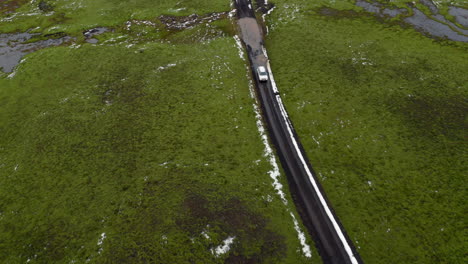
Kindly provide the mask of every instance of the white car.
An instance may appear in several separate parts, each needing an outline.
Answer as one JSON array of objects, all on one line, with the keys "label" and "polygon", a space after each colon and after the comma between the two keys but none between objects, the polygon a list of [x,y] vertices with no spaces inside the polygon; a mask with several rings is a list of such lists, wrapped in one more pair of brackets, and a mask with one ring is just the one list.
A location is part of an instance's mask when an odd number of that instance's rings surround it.
[{"label": "white car", "polygon": [[258,77],[260,82],[264,82],[268,81],[268,74],[264,66],[259,66],[258,68],[257,66],[257,71]]}]

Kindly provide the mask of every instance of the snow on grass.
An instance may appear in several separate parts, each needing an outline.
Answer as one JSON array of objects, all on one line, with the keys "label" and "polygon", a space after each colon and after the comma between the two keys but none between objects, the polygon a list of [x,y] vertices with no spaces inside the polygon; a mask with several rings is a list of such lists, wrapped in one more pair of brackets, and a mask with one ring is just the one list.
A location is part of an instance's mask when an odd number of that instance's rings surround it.
[{"label": "snow on grass", "polygon": [[212,248],[211,250],[212,254],[216,256],[217,257],[221,255],[226,254],[230,249],[230,247],[234,241],[235,237],[232,237],[230,236],[222,242],[221,245],[217,246],[216,248]]},{"label": "snow on grass", "polygon": [[205,229],[201,232],[201,235],[206,239],[210,239],[209,232],[210,225],[208,224]]},{"label": "snow on grass", "polygon": [[158,69],[156,70],[160,71],[173,67],[174,67],[178,64],[172,63],[168,64],[167,65],[158,67]]},{"label": "snow on grass", "polygon": [[16,71],[14,71],[6,77],[9,79],[11,79],[16,75]]},{"label": "snow on grass", "polygon": [[[256,121],[257,128],[264,146],[264,157],[267,158],[271,166],[271,170],[268,173],[273,182],[272,184],[277,194],[285,206],[287,211],[291,216],[294,224],[294,228],[298,234],[298,238],[302,247],[302,251],[304,255],[309,259],[312,255],[310,247],[306,242],[306,238],[304,233],[301,229],[297,220],[295,216],[291,211],[288,206],[288,201],[285,194],[283,190],[283,186],[279,179],[281,175],[277,161],[273,151],[268,141],[268,138],[265,131],[266,131],[263,123],[258,101],[255,94],[253,83],[251,79],[249,79],[249,89],[251,98],[255,101],[253,105]],[[241,43],[238,36],[235,36],[236,41],[238,46],[240,50],[243,48]],[[241,58],[245,59],[242,52]],[[264,50],[265,55],[267,50]],[[247,72],[249,69],[247,65]]]},{"label": "snow on grass", "polygon": [[240,39],[236,34],[233,38],[235,39],[236,43],[236,47],[238,48],[238,52],[239,56],[241,59],[245,59],[245,55],[242,44]]},{"label": "snow on grass", "polygon": [[309,258],[311,258],[311,251],[310,247],[306,242],[306,238],[305,234],[301,229],[297,220],[294,214],[291,211],[289,212],[293,220],[294,225],[294,229],[295,229],[298,235],[298,238],[302,246],[302,250],[305,256]]},{"label": "snow on grass", "polygon": [[204,238],[205,236],[205,239],[210,239],[210,237],[208,233],[207,233],[205,230],[201,232],[201,234]]},{"label": "snow on grass", "polygon": [[233,9],[228,13],[228,17],[231,18],[233,18],[235,15],[237,11],[237,9]]},{"label": "snow on grass", "polygon": [[[277,7],[275,6],[274,6],[264,14],[263,13],[262,18],[266,28],[266,34],[268,35],[270,30],[269,29],[269,28],[266,22],[266,16],[271,14],[274,10]],[[267,1],[265,1],[265,6],[267,5]]]},{"label": "snow on grass", "polygon": [[103,232],[98,240],[97,244],[99,248],[98,253],[98,254],[102,254],[101,253],[103,249],[102,246],[104,239],[105,241],[106,236],[105,232],[104,234]]},{"label": "snow on grass", "polygon": [[14,71],[9,74],[6,78],[9,79],[11,79],[15,77],[22,63],[26,62],[26,58],[23,59],[22,58],[16,67],[15,67]]},{"label": "snow on grass", "polygon": [[83,0],[74,0],[76,1],[71,1],[71,2],[63,6],[63,8],[68,10],[69,11],[76,11],[80,9],[84,9],[86,7],[84,3],[83,5]]},{"label": "snow on grass", "polygon": [[[29,12],[18,12],[14,13],[11,15],[4,18],[0,19],[0,22],[11,22],[17,19],[18,18],[34,16],[40,15],[42,14],[37,7],[36,9],[35,9],[28,13]],[[44,15],[49,16],[54,13],[52,12],[48,13]]]}]

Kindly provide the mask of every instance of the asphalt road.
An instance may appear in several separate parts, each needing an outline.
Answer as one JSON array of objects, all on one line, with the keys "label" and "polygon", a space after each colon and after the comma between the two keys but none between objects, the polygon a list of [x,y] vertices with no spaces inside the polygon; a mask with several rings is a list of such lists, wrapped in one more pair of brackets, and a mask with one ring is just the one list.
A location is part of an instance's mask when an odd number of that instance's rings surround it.
[{"label": "asphalt road", "polygon": [[[247,50],[253,77],[256,83],[257,93],[267,125],[270,137],[275,147],[283,168],[286,173],[291,191],[295,202],[304,224],[314,239],[320,255],[325,263],[363,263],[353,244],[349,238],[326,197],[324,191],[314,173],[285,109],[273,78],[266,51],[263,46],[263,36],[261,28],[257,22],[251,0],[234,0],[237,11],[238,24],[241,32],[241,38]],[[269,81],[260,83],[256,72],[257,66],[265,66],[269,73]]]}]

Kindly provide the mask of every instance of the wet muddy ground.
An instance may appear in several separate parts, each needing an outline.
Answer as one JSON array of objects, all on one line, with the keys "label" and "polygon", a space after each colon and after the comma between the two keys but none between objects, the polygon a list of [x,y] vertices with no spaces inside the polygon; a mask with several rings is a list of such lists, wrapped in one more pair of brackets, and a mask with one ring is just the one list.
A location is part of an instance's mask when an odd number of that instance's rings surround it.
[{"label": "wet muddy ground", "polygon": [[445,23],[435,20],[425,14],[421,11],[414,7],[412,8],[413,12],[413,16],[404,19],[404,21],[412,25],[416,29],[421,32],[430,36],[444,39],[445,38],[456,41],[468,42],[468,31],[459,28],[451,22],[445,21]]},{"label": "wet muddy ground", "polygon": [[449,6],[449,14],[455,17],[455,20],[461,25],[466,28],[468,28],[468,12],[467,10],[462,8],[456,7],[451,6],[450,8]]},{"label": "wet muddy ground", "polygon": [[[468,30],[465,29],[458,26],[441,15],[437,6],[431,0],[421,0],[420,2],[430,10],[431,14],[429,16],[420,10],[413,4],[408,4],[409,8],[411,8],[412,14],[410,15],[407,9],[401,8],[394,8],[386,7],[385,5],[375,1],[373,2],[368,2],[364,0],[357,0],[356,5],[363,8],[366,11],[372,13],[381,18],[394,18],[400,15],[404,16],[403,21],[424,34],[429,36],[441,39],[447,39],[455,41],[468,42]],[[462,25],[467,22],[468,14],[468,10],[457,7],[450,7],[450,14],[455,17],[456,21]]]},{"label": "wet muddy ground", "polygon": [[26,0],[0,0],[0,14],[8,14],[12,13],[22,5],[28,1]]},{"label": "wet muddy ground", "polygon": [[179,31],[183,30],[190,29],[198,25],[205,23],[211,23],[215,21],[228,18],[228,12],[221,12],[219,13],[213,13],[202,16],[196,14],[192,14],[188,16],[178,16],[162,15],[157,18],[159,19],[151,20],[130,20],[125,23],[125,30],[131,30],[135,26],[146,26],[169,31]]},{"label": "wet muddy ground", "polygon": [[[39,33],[30,33],[26,32],[5,34],[0,34],[0,70],[7,73],[11,72],[20,62],[25,55],[43,48],[84,41],[91,44],[95,44],[99,43],[99,36],[105,33],[130,34],[120,40],[129,42],[133,44],[145,41],[165,41],[181,43],[186,43],[201,42],[213,39],[221,36],[234,34],[232,26],[226,23],[219,25],[212,25],[213,22],[225,20],[227,22],[228,12],[219,12],[205,15],[198,15],[194,14],[187,16],[161,16],[153,21],[147,20],[131,20],[126,22],[123,27],[119,29],[103,27],[96,27],[82,32],[84,39],[80,40],[73,37],[67,36],[63,33],[57,33],[46,35],[42,35]],[[183,31],[194,29],[197,25],[201,27],[185,37]],[[100,44],[109,44],[109,42],[104,42]],[[37,37],[38,41],[34,41]]]},{"label": "wet muddy ground", "polygon": [[98,39],[94,38],[94,37],[102,34],[109,31],[109,29],[105,27],[97,27],[83,32],[83,36],[85,37],[86,42],[93,44],[94,44],[98,43]]},{"label": "wet muddy ground", "polygon": [[209,23],[223,18],[227,18],[229,12],[221,12],[219,13],[213,13],[205,16],[201,16],[194,14],[187,16],[171,16],[163,15],[159,17],[159,20],[165,25],[166,29],[171,30],[180,30],[187,29],[199,24],[204,23]]},{"label": "wet muddy ground", "polygon": [[24,32],[26,33],[0,34],[0,69],[7,73],[12,72],[15,66],[18,65],[21,60],[26,54],[48,47],[61,45],[65,43],[69,43],[72,39],[71,37],[67,36],[36,41],[37,42],[27,42],[34,37],[41,36],[37,33],[30,33]]}]

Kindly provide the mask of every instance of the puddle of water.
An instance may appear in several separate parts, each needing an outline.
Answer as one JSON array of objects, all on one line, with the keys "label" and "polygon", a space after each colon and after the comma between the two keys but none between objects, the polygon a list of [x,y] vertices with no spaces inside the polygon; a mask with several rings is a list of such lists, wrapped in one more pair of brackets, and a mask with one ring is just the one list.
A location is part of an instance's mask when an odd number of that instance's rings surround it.
[{"label": "puddle of water", "polygon": [[454,30],[448,25],[437,21],[430,18],[425,14],[421,11],[416,8],[412,8],[413,12],[414,12],[413,16],[405,18],[404,21],[412,25],[418,30],[428,34],[432,36],[442,38],[446,38],[455,41],[468,42],[468,36],[461,34]]},{"label": "puddle of water", "polygon": [[84,38],[85,36],[85,41],[89,43],[94,44],[98,43],[98,39],[94,38],[94,37],[109,31],[109,29],[105,27],[97,27],[83,32]]},{"label": "puddle of water", "polygon": [[365,10],[372,13],[376,13],[376,14],[380,13],[382,6],[380,3],[370,3],[362,0],[358,0],[357,2],[356,0],[356,5],[363,8]]},{"label": "puddle of water", "polygon": [[[468,42],[468,30],[460,28],[440,14],[436,5],[430,0],[420,0],[421,3],[428,7],[432,14],[430,17],[418,9],[412,4],[410,5],[414,15],[403,18],[403,21],[413,26],[417,30],[433,37],[448,39],[455,41]],[[368,12],[373,13],[379,17],[383,17],[388,16],[393,18],[399,15],[406,14],[408,13],[406,9],[393,9],[386,7],[382,4],[377,2],[368,2],[364,0],[357,0],[355,4]],[[466,10],[462,8],[458,8],[455,12],[458,14],[460,13],[467,15]],[[464,10],[464,12],[459,10]]]},{"label": "puddle of water", "polygon": [[452,7],[449,7],[449,14],[455,17],[456,22],[463,26],[463,27],[468,28],[468,10],[463,8],[450,6]]},{"label": "puddle of water", "polygon": [[432,0],[420,0],[421,3],[428,7],[432,14],[435,15],[439,13],[439,11],[437,7],[433,2]]},{"label": "puddle of water", "polygon": [[[421,2],[429,8],[432,14],[431,17],[434,19],[444,23],[451,27],[453,30],[458,31],[458,32],[468,36],[468,30],[461,28],[460,28],[455,24],[448,20],[442,15],[439,12],[439,10],[435,4],[430,0],[420,0]],[[463,14],[463,10],[466,16],[468,16],[468,10],[461,8],[459,8],[459,13]]]},{"label": "puddle of water", "polygon": [[407,14],[408,12],[407,10],[403,8],[399,8],[393,9],[387,8],[380,3],[377,2],[373,3],[368,2],[363,0],[357,0],[356,3],[357,6],[361,7],[368,12],[370,12],[375,14],[381,17],[383,17],[387,16],[393,18],[399,16],[397,15]]},{"label": "puddle of water", "polygon": [[407,10],[402,8],[397,9],[393,9],[385,8],[382,10],[382,14],[393,18],[399,16],[397,15],[402,15],[407,13]]},{"label": "puddle of water", "polygon": [[27,2],[27,0],[0,0],[0,14],[7,14],[14,13],[16,9],[17,9]]},{"label": "puddle of water", "polygon": [[40,40],[36,42],[26,43],[33,37],[41,35],[37,33],[33,34],[25,32],[26,33],[0,34],[0,69],[4,72],[8,73],[13,71],[14,67],[19,64],[23,56],[30,53],[40,49],[52,46],[57,46],[70,41],[73,38],[66,36],[59,38],[53,39]]}]

